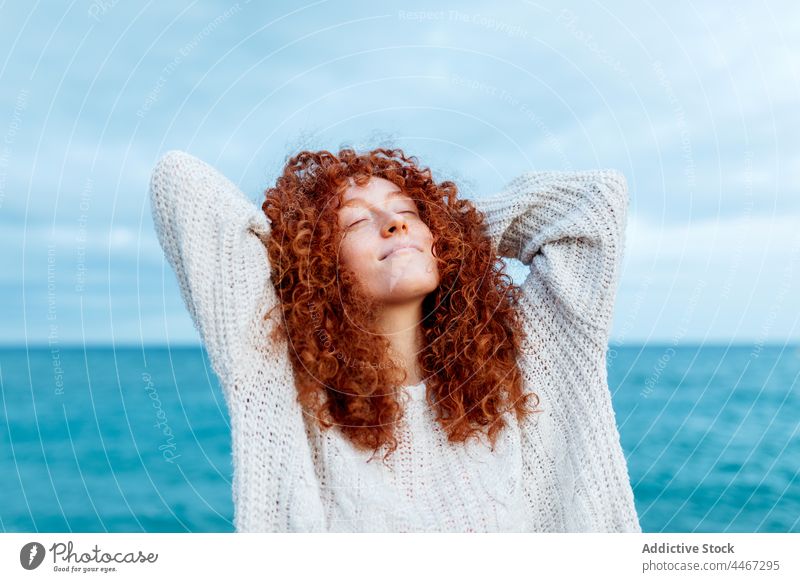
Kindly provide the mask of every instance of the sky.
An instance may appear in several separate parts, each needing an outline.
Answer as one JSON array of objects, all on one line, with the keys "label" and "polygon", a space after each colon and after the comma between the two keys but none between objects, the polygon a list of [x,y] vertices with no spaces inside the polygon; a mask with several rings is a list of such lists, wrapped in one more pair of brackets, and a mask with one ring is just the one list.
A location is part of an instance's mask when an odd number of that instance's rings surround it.
[{"label": "sky", "polygon": [[[150,173],[159,156],[171,149],[185,150],[216,166],[258,205],[289,156],[300,149],[364,148],[391,143],[414,155],[440,179],[454,179],[465,197],[490,195],[524,171],[615,168],[626,174],[631,201],[611,339],[613,344],[784,343],[800,340],[800,7],[794,2],[504,2],[405,2],[402,9],[375,2],[99,2],[7,3],[0,5],[0,239],[4,254],[0,276],[0,345],[189,344],[200,342],[153,230],[147,191]],[[522,283],[525,266],[508,260],[515,282]]]}]

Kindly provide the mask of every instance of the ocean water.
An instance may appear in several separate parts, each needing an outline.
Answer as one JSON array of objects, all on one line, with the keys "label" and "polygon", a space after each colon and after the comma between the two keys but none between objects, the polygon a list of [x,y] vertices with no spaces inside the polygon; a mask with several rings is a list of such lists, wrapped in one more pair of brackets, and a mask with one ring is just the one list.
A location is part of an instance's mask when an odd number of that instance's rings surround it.
[{"label": "ocean water", "polygon": [[[0,497],[0,532],[233,532],[232,474],[229,415],[205,351],[200,347],[90,348],[42,348],[0,349],[0,472],[4,481]],[[609,384],[643,530],[649,532],[800,532],[800,395],[800,349],[796,346],[611,346],[608,355]]]}]

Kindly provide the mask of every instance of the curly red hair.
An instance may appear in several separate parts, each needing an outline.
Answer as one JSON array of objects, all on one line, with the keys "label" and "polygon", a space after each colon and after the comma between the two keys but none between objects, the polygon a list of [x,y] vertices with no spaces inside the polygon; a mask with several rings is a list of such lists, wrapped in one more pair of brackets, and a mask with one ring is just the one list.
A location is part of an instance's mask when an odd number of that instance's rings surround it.
[{"label": "curly red hair", "polygon": [[262,209],[273,225],[267,248],[282,318],[271,332],[287,338],[300,405],[326,429],[336,424],[357,449],[378,451],[386,445],[385,460],[398,446],[393,430],[404,412],[397,390],[406,381],[406,372],[388,357],[389,341],[375,332],[376,305],[360,290],[354,273],[336,262],[342,234],[336,215],[351,179],[362,186],[374,175],[393,182],[415,201],[422,219],[434,235],[435,258],[440,272],[440,285],[423,300],[422,345],[419,361],[428,390],[428,400],[450,442],[463,442],[488,426],[487,434],[493,450],[498,434],[507,424],[502,415],[512,408],[518,420],[538,410],[527,410],[529,397],[539,402],[537,394],[525,391],[517,361],[523,330],[518,311],[520,292],[492,247],[484,217],[470,201],[458,199],[458,189],[452,181],[434,182],[429,169],[418,165],[417,157],[407,157],[401,149],[377,148],[362,154],[346,146],[336,155],[328,151],[303,151],[288,160],[275,186],[266,190]]}]

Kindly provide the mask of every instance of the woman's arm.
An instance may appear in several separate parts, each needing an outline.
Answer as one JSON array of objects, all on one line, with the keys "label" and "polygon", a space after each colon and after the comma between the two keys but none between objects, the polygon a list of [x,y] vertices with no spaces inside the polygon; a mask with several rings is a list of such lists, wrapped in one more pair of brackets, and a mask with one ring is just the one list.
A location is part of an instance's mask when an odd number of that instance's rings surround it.
[{"label": "woman's arm", "polygon": [[[641,531],[607,381],[606,348],[623,248],[628,199],[626,177],[616,170],[562,172],[528,172],[511,181],[501,193],[476,201],[476,206],[486,214],[489,234],[500,256],[518,259],[531,269],[522,286],[525,303],[523,317],[529,335],[521,361],[527,386],[542,397],[543,414],[529,417],[521,424],[525,496],[531,513],[540,512],[542,504],[557,503],[563,508],[559,523],[552,526],[559,531]],[[555,481],[554,489],[545,488]]]},{"label": "woman's arm", "polygon": [[285,345],[271,342],[262,318],[279,301],[270,279],[270,265],[265,244],[273,228],[265,214],[232,183],[213,167],[187,153],[175,150],[167,152],[157,163],[150,182],[150,199],[158,239],[178,280],[184,302],[205,345],[225,395],[231,416],[232,446],[234,465],[233,493],[236,531],[316,531],[325,529],[325,519],[302,414],[292,382],[292,372]]},{"label": "woman's arm", "polygon": [[272,228],[266,215],[214,167],[187,153],[175,150],[167,152],[155,165],[150,184],[152,212],[160,244],[177,277],[184,302],[205,345],[225,395],[231,416],[234,469],[233,490],[236,530],[242,532],[324,531],[324,514],[301,409],[292,382],[292,371],[284,343],[273,343],[261,318],[279,301],[270,280],[271,270],[265,245]]},{"label": "woman's arm", "polygon": [[244,352],[249,331],[268,282],[270,273],[268,257],[262,240],[269,235],[271,226],[266,216],[232,182],[211,166],[186,152],[172,150],[163,155],[154,168],[150,182],[151,209],[158,238],[167,259],[176,275],[184,302],[207,349],[216,373],[221,378],[230,378],[238,360]]},{"label": "woman's arm", "polygon": [[548,300],[555,303],[560,314],[568,321],[607,335],[611,319],[623,247],[628,201],[627,183],[623,174],[615,169],[587,171],[555,171],[527,172],[510,182],[501,193],[476,201],[476,207],[485,213],[489,227],[489,233],[499,255],[517,259],[531,268],[523,287],[527,293],[535,297],[535,303]]}]

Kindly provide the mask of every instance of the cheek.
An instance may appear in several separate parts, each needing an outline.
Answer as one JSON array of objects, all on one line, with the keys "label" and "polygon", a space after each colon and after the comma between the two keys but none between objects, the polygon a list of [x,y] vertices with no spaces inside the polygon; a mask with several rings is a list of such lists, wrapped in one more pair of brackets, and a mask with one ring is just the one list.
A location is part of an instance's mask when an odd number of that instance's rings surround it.
[{"label": "cheek", "polygon": [[353,271],[358,274],[360,270],[363,270],[363,265],[365,264],[364,245],[349,237],[343,241],[340,247],[339,254],[339,264]]}]

